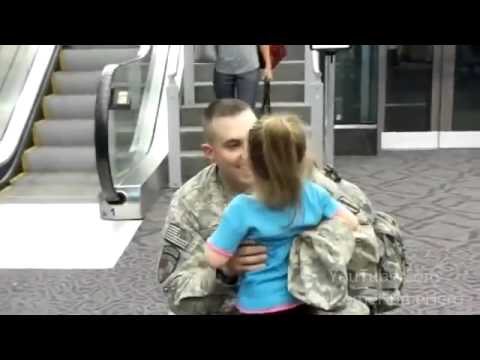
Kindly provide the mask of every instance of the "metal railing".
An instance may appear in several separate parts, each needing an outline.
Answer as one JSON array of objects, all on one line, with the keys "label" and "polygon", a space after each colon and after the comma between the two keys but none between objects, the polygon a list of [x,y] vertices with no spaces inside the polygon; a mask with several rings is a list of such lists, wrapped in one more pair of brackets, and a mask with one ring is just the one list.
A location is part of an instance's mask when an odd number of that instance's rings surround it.
[{"label": "metal railing", "polygon": [[[179,88],[177,78],[181,57],[181,50],[178,46],[176,55],[177,57],[177,62],[172,62],[172,66],[167,70],[169,82],[167,87],[168,109],[168,115],[169,161],[168,165],[169,169],[169,187],[174,188],[179,188],[182,184],[181,160],[180,127],[180,105]],[[187,45],[184,48],[185,60],[187,52],[186,49]],[[189,86],[184,85],[184,89]],[[191,87],[193,90],[193,83]]]},{"label": "metal railing", "polygon": [[310,45],[305,45],[305,60],[304,64],[305,68],[305,103],[310,106],[310,122],[311,132],[310,147],[311,151],[317,160],[324,159],[324,138],[325,134],[324,125],[324,85],[322,79],[321,69],[317,68],[312,60],[312,50],[310,49]]},{"label": "metal railing", "polygon": [[[180,133],[179,129],[180,101],[179,90],[183,73],[184,47],[180,45],[154,45],[150,52],[143,52],[143,59],[149,55],[148,63],[144,63],[140,73],[138,66],[130,66],[115,76],[115,65],[107,66],[104,71],[103,78],[98,90],[96,122],[98,129],[96,136],[97,165],[102,188],[100,196],[100,211],[103,219],[114,220],[141,219],[154,203],[162,188],[168,187],[168,166],[180,169]],[[127,125],[135,130],[126,137],[123,128]],[[172,135],[172,127],[177,129]],[[125,77],[130,81],[125,84]],[[141,61],[138,55],[136,61]]]},{"label": "metal railing", "polygon": [[97,169],[101,188],[101,195],[106,202],[112,204],[122,204],[126,199],[124,194],[116,191],[114,183],[110,158],[110,119],[109,114],[112,101],[112,86],[114,75],[118,69],[134,63],[142,61],[148,57],[152,50],[152,45],[141,45],[135,58],[119,64],[110,64],[105,66],[103,70],[101,79],[97,89],[97,94],[95,108],[95,148]]},{"label": "metal railing", "polygon": [[195,102],[195,96],[194,81],[195,83],[194,74],[194,45],[184,45],[184,60],[183,83],[183,99],[185,105],[193,105]]}]

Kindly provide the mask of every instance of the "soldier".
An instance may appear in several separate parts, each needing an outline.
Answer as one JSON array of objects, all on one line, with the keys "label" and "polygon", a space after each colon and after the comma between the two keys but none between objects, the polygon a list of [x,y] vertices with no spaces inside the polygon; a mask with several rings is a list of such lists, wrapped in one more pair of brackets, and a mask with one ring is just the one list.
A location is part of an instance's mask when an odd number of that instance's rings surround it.
[{"label": "soldier", "polygon": [[[205,156],[212,164],[201,171],[181,187],[174,195],[166,218],[162,235],[163,249],[159,259],[158,272],[158,280],[162,284],[170,310],[176,314],[235,314],[235,287],[238,275],[261,268],[266,260],[266,249],[251,242],[245,242],[223,268],[214,271],[207,263],[204,253],[204,244],[218,225],[223,211],[232,198],[243,192],[248,192],[253,181],[253,176],[247,164],[247,144],[248,132],[257,120],[249,105],[240,100],[230,99],[216,100],[206,109],[203,120],[204,133],[206,137],[206,143],[201,146]],[[366,306],[348,297],[345,307],[338,310],[338,313],[353,314],[357,313],[362,314],[368,313]],[[314,168],[313,181],[317,177],[324,179],[324,175]]]}]

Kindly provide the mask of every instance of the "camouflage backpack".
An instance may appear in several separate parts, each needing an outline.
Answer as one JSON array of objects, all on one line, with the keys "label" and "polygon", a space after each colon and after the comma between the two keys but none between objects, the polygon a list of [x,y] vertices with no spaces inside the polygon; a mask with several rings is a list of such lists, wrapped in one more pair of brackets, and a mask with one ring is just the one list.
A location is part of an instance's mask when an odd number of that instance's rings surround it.
[{"label": "camouflage backpack", "polygon": [[324,169],[324,176],[317,176],[314,180],[325,188],[340,202],[352,211],[358,218],[360,225],[359,229],[354,233],[355,241],[355,248],[351,259],[348,265],[348,277],[349,295],[367,304],[374,313],[388,312],[397,308],[401,305],[401,291],[405,282],[408,265],[406,259],[406,255],[398,223],[393,217],[383,212],[374,211],[371,203],[363,191],[357,186],[341,178],[333,167],[327,165]]}]

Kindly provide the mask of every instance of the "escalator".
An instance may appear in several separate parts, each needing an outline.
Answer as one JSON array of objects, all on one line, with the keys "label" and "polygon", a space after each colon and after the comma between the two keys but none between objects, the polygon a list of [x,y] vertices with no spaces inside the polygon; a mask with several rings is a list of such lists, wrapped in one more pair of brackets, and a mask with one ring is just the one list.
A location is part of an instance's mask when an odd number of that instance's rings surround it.
[{"label": "escalator", "polygon": [[26,149],[21,156],[19,173],[11,179],[9,185],[0,192],[0,203],[61,202],[94,202],[97,198],[99,187],[95,164],[94,137],[94,111],[97,87],[101,77],[101,72],[104,66],[111,63],[121,62],[135,57],[139,46],[128,45],[118,46],[72,46],[63,46],[59,51],[48,86],[47,94],[41,100],[41,107],[38,121],[34,121],[31,133],[31,146]]},{"label": "escalator", "polygon": [[[161,49],[154,58],[152,46],[126,45],[54,45],[48,64],[44,69],[43,80],[37,86],[32,105],[20,135],[15,140],[15,149],[9,157],[0,157],[0,204],[27,203],[94,203],[100,200],[120,206],[126,204],[132,196],[128,189],[133,190],[137,202],[141,202],[141,188],[163,159],[149,162],[155,169],[147,171],[141,162],[148,159],[148,152],[152,146],[162,90],[165,84],[165,73],[168,62],[168,51]],[[0,147],[13,138],[8,132],[19,120],[13,118],[23,105],[21,97],[24,92],[30,91],[24,78],[17,77],[24,87],[14,103],[14,110],[8,115],[1,113],[6,130],[0,141]],[[9,61],[10,65],[21,62],[14,50],[5,45],[0,48],[0,61]],[[120,194],[121,201],[108,201],[108,190],[112,193]],[[0,84],[4,83],[7,73],[1,74]],[[143,211],[136,211],[135,219],[143,216]],[[45,50],[46,45],[37,46],[37,51]],[[128,190],[116,191],[123,186]],[[38,58],[31,63],[33,68]],[[163,74],[163,81],[157,80]],[[32,45],[20,45],[27,48]]]}]

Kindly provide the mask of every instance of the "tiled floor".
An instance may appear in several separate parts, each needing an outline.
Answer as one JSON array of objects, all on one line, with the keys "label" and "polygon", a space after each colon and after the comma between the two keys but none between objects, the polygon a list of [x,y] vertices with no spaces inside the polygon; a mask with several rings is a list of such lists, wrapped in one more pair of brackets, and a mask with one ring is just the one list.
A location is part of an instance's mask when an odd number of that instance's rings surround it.
[{"label": "tiled floor", "polygon": [[[342,176],[358,184],[369,196],[377,208],[394,214],[401,222],[411,267],[405,290],[404,306],[394,313],[403,314],[471,314],[480,312],[480,150],[437,150],[412,152],[386,152],[376,157],[339,157],[336,164]],[[156,280],[156,259],[161,247],[159,234],[171,194],[169,190],[163,195],[142,225],[115,268],[110,270],[69,271],[65,270],[54,271],[0,270],[0,314],[166,314],[166,308],[161,289]]]},{"label": "tiled floor", "polygon": [[365,190],[376,207],[396,215],[401,223],[410,264],[410,269],[404,293],[404,306],[395,314],[478,314],[480,310],[480,150],[436,150],[434,151],[402,152],[383,153],[377,158],[364,158],[346,157],[338,159],[337,164],[344,177],[356,183]]}]

